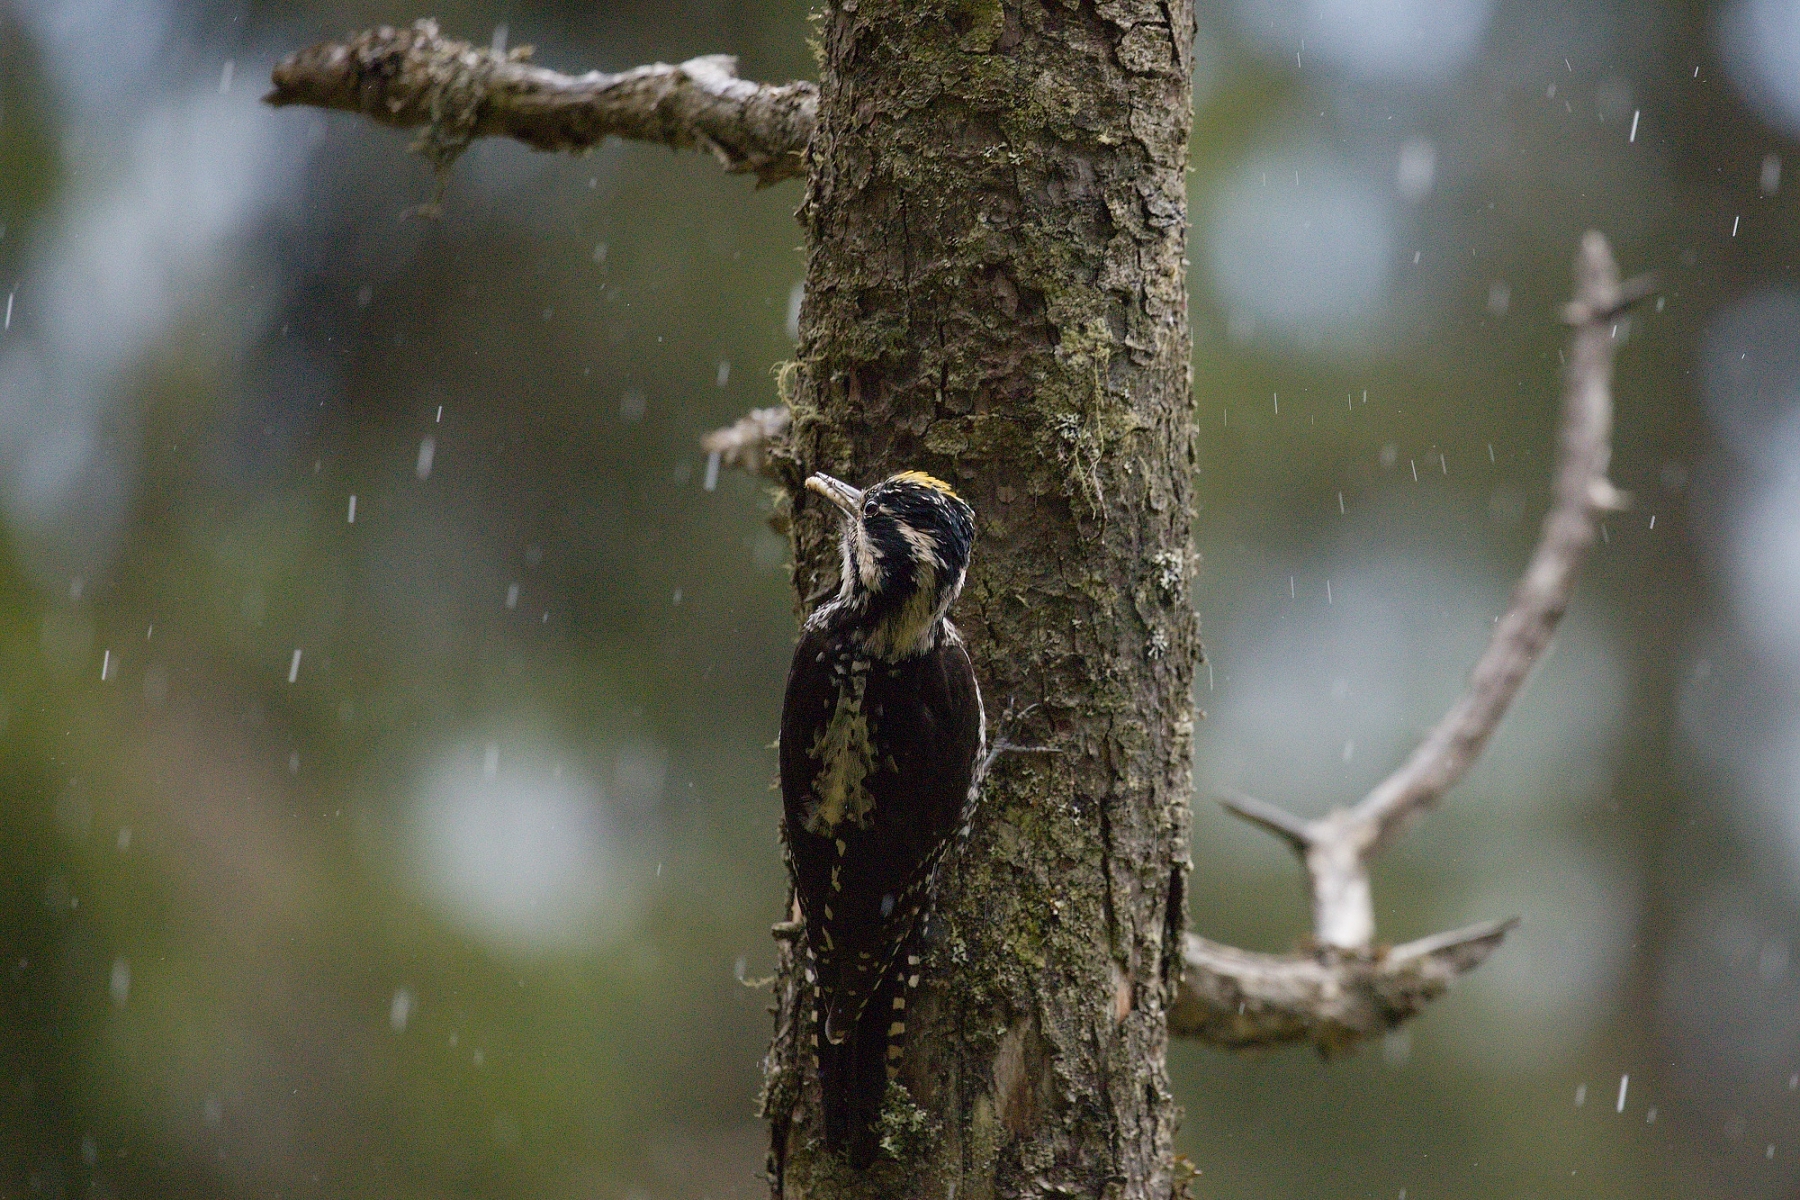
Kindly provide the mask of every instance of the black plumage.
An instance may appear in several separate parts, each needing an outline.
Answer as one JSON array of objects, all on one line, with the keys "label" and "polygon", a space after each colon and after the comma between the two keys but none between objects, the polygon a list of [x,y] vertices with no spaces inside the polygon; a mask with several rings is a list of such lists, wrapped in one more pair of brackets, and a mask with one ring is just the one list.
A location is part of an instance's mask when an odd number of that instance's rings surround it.
[{"label": "black plumage", "polygon": [[827,476],[815,475],[806,484],[844,511],[843,581],[837,596],[806,621],[789,674],[782,717],[780,759],[788,865],[805,922],[809,977],[818,998],[816,1042],[828,1150],[847,1153],[853,1166],[865,1167],[875,1158],[880,1107],[905,1031],[905,996],[919,980],[919,927],[934,898],[939,865],[967,822],[985,737],[981,699],[969,655],[946,613],[962,587],[974,535],[973,511],[944,484],[922,472],[905,472],[861,492]]}]

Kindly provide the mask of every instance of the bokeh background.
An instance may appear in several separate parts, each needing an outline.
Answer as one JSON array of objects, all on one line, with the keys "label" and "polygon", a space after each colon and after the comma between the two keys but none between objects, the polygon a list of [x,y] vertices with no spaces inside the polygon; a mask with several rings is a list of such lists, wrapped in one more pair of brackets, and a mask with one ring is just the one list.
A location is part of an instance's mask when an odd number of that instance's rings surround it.
[{"label": "bokeh background", "polygon": [[[381,0],[0,0],[0,1197],[753,1197],[762,1193],[756,1097],[781,889],[770,745],[793,626],[784,552],[758,481],[708,472],[697,435],[773,398],[770,366],[791,353],[802,271],[794,183],[759,193],[704,158],[616,142],[583,159],[480,144],[457,165],[440,223],[401,219],[433,186],[404,136],[349,117],[259,106],[271,62],[292,48],[370,24],[436,14],[453,35],[537,46],[540,62],[575,72],[729,50],[759,80],[813,76],[806,0],[450,0],[429,10]],[[1510,914],[1524,925],[1489,964],[1407,1030],[1339,1064],[1296,1051],[1243,1059],[1185,1043],[1170,1052],[1198,1197],[1793,1197],[1800,1184],[1800,134],[1800,0],[1652,5],[1629,0],[1235,0],[1202,8],[1191,203],[1202,622],[1192,924],[1214,938],[1282,950],[1305,931],[1299,875],[1280,845],[1221,816],[1210,797],[1229,787],[1315,814],[1378,781],[1457,692],[1527,553],[1546,502],[1569,258],[1584,227],[1606,230],[1628,270],[1657,269],[1664,290],[1622,329],[1615,479],[1636,501],[1608,524],[1557,646],[1471,779],[1379,869],[1379,920],[1392,941]]]}]

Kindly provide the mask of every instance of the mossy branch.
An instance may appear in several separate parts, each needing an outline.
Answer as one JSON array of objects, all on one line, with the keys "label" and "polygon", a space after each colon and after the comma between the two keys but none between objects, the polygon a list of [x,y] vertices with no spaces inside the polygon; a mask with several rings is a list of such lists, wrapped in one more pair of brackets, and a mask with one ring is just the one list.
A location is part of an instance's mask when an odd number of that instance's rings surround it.
[{"label": "mossy branch", "polygon": [[406,28],[381,27],[300,50],[284,58],[272,71],[273,90],[263,98],[273,106],[301,105],[354,112],[391,127],[422,129],[414,147],[442,171],[477,137],[508,136],[540,150],[575,152],[591,150],[609,136],[711,152],[729,172],[754,174],[763,186],[805,174],[804,154],[816,121],[818,92],[810,81],[768,86],[739,79],[731,55],[701,56],[676,65],[658,63],[612,74],[595,71],[575,77],[532,65],[529,46],[502,53],[442,36],[434,20],[423,19]]}]

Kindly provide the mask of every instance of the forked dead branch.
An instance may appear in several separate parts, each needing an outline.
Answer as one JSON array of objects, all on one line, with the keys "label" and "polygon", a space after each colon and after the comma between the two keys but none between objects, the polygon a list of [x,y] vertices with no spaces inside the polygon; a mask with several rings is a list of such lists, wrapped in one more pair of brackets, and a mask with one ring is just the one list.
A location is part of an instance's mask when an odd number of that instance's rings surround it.
[{"label": "forked dead branch", "polygon": [[1489,922],[1390,948],[1377,947],[1369,862],[1461,779],[1473,765],[1547,645],[1569,602],[1581,564],[1596,538],[1600,519],[1626,502],[1606,477],[1611,451],[1613,361],[1620,319],[1628,307],[1651,291],[1648,275],[1622,283],[1606,238],[1592,230],[1583,237],[1575,264],[1575,298],[1563,311],[1574,332],[1565,380],[1553,501],[1536,549],[1463,693],[1404,764],[1355,805],[1308,822],[1249,796],[1223,798],[1226,809],[1284,839],[1304,862],[1313,916],[1312,947],[1287,956],[1245,952],[1190,934],[1187,939],[1185,980],[1170,1014],[1171,1033],[1235,1047],[1310,1041],[1328,1055],[1399,1025],[1496,949],[1516,921]]}]

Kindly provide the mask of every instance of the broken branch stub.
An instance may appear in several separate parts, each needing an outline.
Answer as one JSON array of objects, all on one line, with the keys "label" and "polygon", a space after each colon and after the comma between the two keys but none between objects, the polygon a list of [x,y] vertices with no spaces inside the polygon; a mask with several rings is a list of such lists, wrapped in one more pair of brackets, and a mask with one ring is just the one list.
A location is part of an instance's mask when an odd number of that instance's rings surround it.
[{"label": "broken branch stub", "polygon": [[1582,240],[1575,264],[1575,298],[1563,311],[1575,334],[1564,385],[1553,501],[1536,548],[1462,694],[1404,764],[1353,807],[1335,809],[1317,820],[1304,820],[1253,797],[1224,797],[1225,809],[1279,836],[1294,849],[1305,865],[1313,920],[1313,950],[1291,955],[1256,954],[1189,936],[1185,954],[1186,978],[1171,1017],[1171,1032],[1231,1047],[1308,1041],[1329,1055],[1401,1023],[1487,957],[1516,922],[1490,923],[1385,949],[1377,947],[1369,862],[1468,773],[1546,647],[1571,598],[1581,564],[1596,539],[1601,516],[1626,502],[1607,478],[1612,420],[1611,382],[1618,316],[1652,289],[1649,276],[1621,282],[1606,239],[1592,230]]},{"label": "broken branch stub", "polygon": [[[752,474],[764,474],[770,458],[784,448],[791,415],[785,405],[755,409],[730,426],[711,431],[700,438],[701,448],[712,456],[717,456],[724,466],[742,469]],[[709,479],[716,468],[709,467]]]}]

